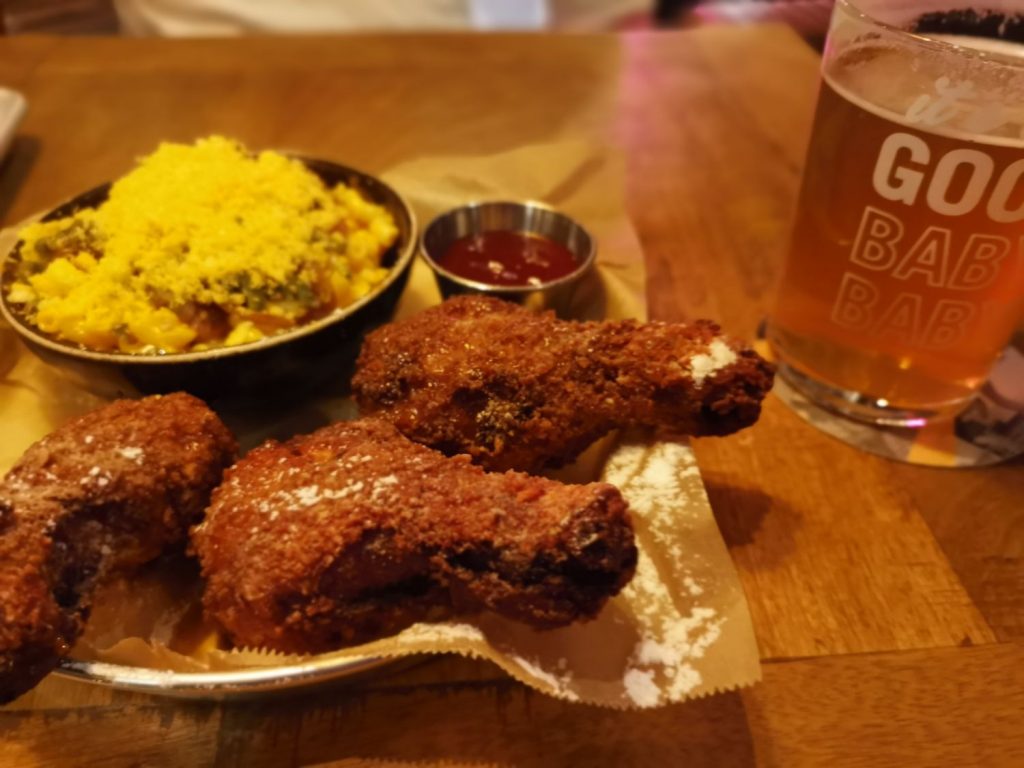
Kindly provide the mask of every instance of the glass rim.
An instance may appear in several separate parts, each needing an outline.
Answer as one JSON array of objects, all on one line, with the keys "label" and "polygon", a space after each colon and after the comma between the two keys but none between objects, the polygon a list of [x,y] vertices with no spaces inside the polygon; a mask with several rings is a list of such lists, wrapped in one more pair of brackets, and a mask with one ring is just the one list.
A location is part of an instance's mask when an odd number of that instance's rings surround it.
[{"label": "glass rim", "polygon": [[835,14],[839,13],[841,9],[857,20],[886,32],[907,38],[909,43],[941,53],[947,53],[974,59],[981,63],[1024,72],[1024,55],[1018,57],[993,51],[988,51],[943,40],[903,28],[877,18],[864,11],[852,0],[835,0],[835,8],[833,12],[833,21],[830,25],[829,36],[834,25]]}]

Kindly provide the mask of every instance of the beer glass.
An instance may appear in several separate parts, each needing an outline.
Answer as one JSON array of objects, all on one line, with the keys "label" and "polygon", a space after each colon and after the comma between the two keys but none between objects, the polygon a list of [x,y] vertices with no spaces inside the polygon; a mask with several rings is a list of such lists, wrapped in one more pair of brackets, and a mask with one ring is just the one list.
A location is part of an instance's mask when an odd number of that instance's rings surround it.
[{"label": "beer glass", "polygon": [[1024,46],[1009,38],[1024,39],[1024,3],[991,1],[985,6],[905,0],[837,0],[823,57],[822,81],[788,258],[767,332],[783,378],[815,403],[855,419],[881,424],[918,426],[959,411],[980,387],[1024,314]]}]

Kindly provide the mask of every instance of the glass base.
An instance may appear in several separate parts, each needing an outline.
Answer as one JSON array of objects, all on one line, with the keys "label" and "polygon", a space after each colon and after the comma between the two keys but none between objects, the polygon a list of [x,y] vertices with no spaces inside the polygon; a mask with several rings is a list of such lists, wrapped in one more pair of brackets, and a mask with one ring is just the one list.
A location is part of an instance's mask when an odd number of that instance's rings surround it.
[{"label": "glass base", "polygon": [[944,404],[934,409],[907,409],[894,406],[884,399],[869,396],[835,387],[813,378],[780,360],[776,360],[778,374],[803,395],[820,407],[844,417],[870,424],[911,428],[920,428],[939,420],[949,420],[968,403],[970,399]]},{"label": "glass base", "polygon": [[[991,379],[966,403],[928,413],[902,411],[854,393],[848,393],[820,383],[776,359],[779,372],[772,394],[808,424],[855,448],[888,458],[912,464],[949,468],[965,468],[992,465],[1024,455],[1024,337],[1023,333],[1017,345],[1008,347],[993,369]],[[763,324],[759,332],[758,351],[771,359],[773,350],[765,342]]]}]

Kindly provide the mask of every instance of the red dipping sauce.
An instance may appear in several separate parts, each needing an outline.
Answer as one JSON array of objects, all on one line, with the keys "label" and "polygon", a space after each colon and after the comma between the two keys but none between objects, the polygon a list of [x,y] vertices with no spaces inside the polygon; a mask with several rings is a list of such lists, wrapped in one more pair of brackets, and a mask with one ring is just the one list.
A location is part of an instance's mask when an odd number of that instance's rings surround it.
[{"label": "red dipping sauce", "polygon": [[522,286],[539,285],[569,275],[580,266],[572,252],[566,247],[546,237],[530,233],[499,230],[468,235],[456,240],[438,260],[438,265],[449,272],[469,280],[498,286]]}]

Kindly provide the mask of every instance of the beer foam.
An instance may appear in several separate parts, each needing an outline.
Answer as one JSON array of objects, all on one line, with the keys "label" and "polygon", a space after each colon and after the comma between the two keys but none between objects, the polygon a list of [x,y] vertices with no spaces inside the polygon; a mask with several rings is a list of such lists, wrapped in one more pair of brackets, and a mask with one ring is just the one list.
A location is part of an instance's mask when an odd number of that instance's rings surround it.
[{"label": "beer foam", "polygon": [[[978,91],[978,83],[984,82],[984,73],[968,69],[956,76],[939,71],[928,59],[914,58],[912,54],[887,48],[877,48],[873,59],[870,53],[874,46],[860,45],[847,50],[821,74],[825,83],[844,99],[867,112],[898,126],[958,140],[993,146],[1024,148],[1024,112],[1016,95],[1009,92],[1003,101],[993,101],[990,94],[998,88],[994,82]],[[935,103],[948,100],[946,107],[955,118],[952,122],[934,124],[915,119],[913,112],[928,103]],[[997,135],[980,130],[968,130],[972,119],[983,123],[1019,126],[1022,136]],[[872,94],[875,101],[869,101],[854,91]]]}]

